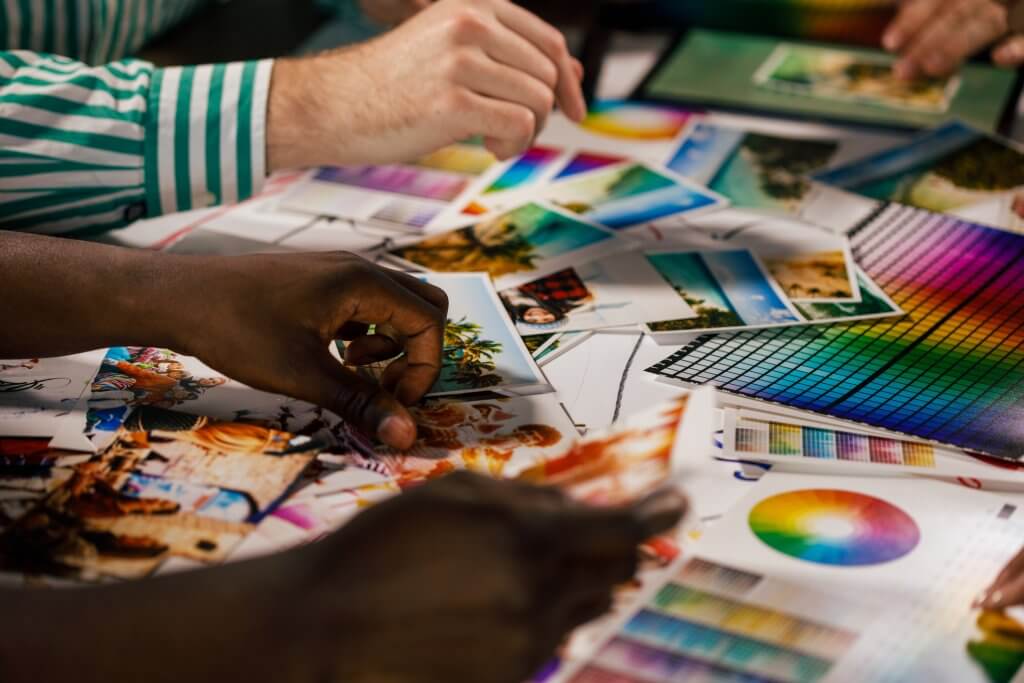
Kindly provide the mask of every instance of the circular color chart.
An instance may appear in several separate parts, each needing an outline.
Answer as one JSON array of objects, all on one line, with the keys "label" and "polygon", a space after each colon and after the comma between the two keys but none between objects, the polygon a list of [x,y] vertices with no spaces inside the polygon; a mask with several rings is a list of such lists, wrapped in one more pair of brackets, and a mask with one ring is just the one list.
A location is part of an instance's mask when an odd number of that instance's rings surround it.
[{"label": "circular color chart", "polygon": [[920,541],[920,530],[912,518],[901,509],[881,499],[851,491],[828,489],[808,489],[779,494],[763,500],[752,509],[749,518],[750,528],[760,540],[777,551],[795,558],[815,563],[838,566],[865,566],[893,561],[910,553]]}]

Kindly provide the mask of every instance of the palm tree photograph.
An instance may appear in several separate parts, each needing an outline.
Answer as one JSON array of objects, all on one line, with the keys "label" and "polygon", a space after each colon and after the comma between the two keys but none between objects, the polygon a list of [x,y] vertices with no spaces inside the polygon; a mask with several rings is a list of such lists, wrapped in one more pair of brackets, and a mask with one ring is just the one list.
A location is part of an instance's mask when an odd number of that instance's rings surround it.
[{"label": "palm tree photograph", "polygon": [[494,278],[536,271],[546,261],[612,238],[608,233],[541,205],[530,203],[480,223],[428,238],[414,245],[394,250],[391,255],[434,272],[484,272]]}]

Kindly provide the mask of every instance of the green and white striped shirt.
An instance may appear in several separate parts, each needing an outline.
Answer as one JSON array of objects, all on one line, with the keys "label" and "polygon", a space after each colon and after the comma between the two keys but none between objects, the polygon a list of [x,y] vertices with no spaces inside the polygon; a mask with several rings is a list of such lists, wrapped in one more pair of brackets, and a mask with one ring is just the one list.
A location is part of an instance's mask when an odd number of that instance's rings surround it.
[{"label": "green and white striped shirt", "polygon": [[200,6],[207,0],[0,0],[0,139],[0,229],[82,234],[117,228],[136,219],[243,199],[257,191],[264,179],[266,106],[272,69],[272,60],[191,67],[158,69],[146,62],[123,58]]}]

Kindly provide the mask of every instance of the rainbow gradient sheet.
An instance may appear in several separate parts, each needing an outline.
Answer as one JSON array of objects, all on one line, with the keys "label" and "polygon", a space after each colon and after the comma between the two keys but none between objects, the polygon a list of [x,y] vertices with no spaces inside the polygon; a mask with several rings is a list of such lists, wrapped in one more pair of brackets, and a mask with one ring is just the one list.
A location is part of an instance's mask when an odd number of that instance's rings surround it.
[{"label": "rainbow gradient sheet", "polygon": [[507,169],[499,178],[484,191],[485,194],[507,191],[537,180],[551,164],[562,154],[562,150],[554,148],[536,146],[528,150]]},{"label": "rainbow gradient sheet", "polygon": [[951,217],[893,204],[884,206],[849,233],[856,261],[909,314],[903,318],[873,323],[827,325],[703,336],[647,371],[688,383],[711,384],[728,393],[778,403],[1015,461],[1024,458],[1024,237]]},{"label": "rainbow gradient sheet", "polygon": [[804,561],[837,566],[863,566],[880,564],[898,559],[910,553],[920,541],[920,531],[913,519],[899,508],[883,500],[857,492],[832,489],[808,489],[777,494],[762,501],[750,511],[749,522],[751,530],[762,542],[781,553]]},{"label": "rainbow gradient sheet", "polygon": [[641,140],[671,140],[681,133],[683,128],[692,116],[690,112],[674,107],[635,103],[623,100],[604,100],[592,104],[587,116],[581,124],[583,128],[591,132],[617,138]]}]

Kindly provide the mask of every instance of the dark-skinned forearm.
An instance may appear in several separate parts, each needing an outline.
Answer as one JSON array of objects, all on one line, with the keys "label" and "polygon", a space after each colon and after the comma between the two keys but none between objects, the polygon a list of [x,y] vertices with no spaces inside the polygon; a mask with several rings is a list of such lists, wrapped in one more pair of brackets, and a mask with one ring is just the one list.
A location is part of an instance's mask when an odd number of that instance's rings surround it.
[{"label": "dark-skinned forearm", "polygon": [[190,268],[189,258],[64,239],[0,231],[0,323],[0,358],[57,356],[115,345],[174,346],[181,321],[175,319],[181,309],[190,306],[202,306],[201,300],[189,301],[192,285],[189,274],[199,270]]},{"label": "dark-skinned forearm", "polygon": [[312,640],[293,600],[288,600],[308,577],[293,553],[223,567],[96,588],[0,590],[0,680],[9,683],[41,681],[79,683],[119,681],[175,682],[187,680],[199,683],[230,680],[265,681],[309,680],[304,647]]}]

